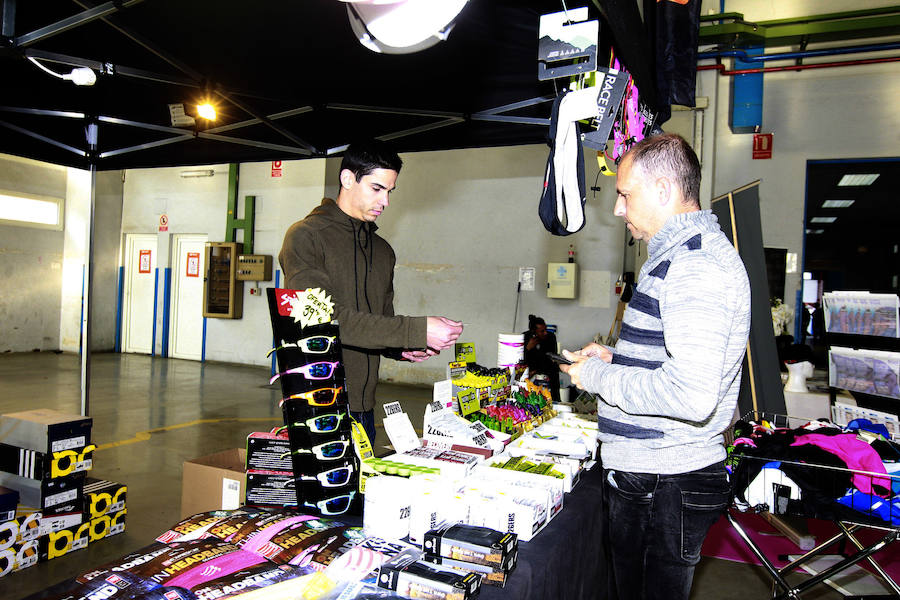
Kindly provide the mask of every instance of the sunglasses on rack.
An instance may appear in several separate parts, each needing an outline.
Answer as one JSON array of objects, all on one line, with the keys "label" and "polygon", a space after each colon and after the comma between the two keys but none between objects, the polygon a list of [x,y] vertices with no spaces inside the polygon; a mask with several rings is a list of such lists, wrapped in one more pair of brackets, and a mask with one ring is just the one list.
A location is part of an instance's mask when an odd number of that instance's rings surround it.
[{"label": "sunglasses on rack", "polygon": [[340,361],[320,361],[298,367],[294,367],[282,372],[276,374],[270,378],[270,384],[273,383],[283,375],[294,374],[302,374],[305,378],[313,380],[322,380],[331,378]]},{"label": "sunglasses on rack", "polygon": [[297,476],[293,479],[303,481],[318,481],[324,487],[337,487],[345,485],[349,482],[354,469],[350,466],[344,466],[336,468],[313,475],[305,475]]},{"label": "sunglasses on rack", "polygon": [[299,340],[296,342],[286,342],[282,339],[282,345],[271,349],[267,354],[267,357],[278,350],[289,348],[297,348],[305,353],[314,354],[323,354],[328,352],[332,347],[336,339],[336,336],[315,335]]},{"label": "sunglasses on rack", "polygon": [[279,428],[279,432],[290,427],[305,427],[314,433],[326,433],[336,431],[345,415],[344,413],[330,413],[317,416]]},{"label": "sunglasses on rack", "polygon": [[291,454],[313,454],[320,460],[335,460],[343,458],[350,443],[349,440],[341,439],[339,440],[325,442],[312,447],[310,449],[300,448],[282,454],[280,458],[285,458]]},{"label": "sunglasses on rack", "polygon": [[335,403],[338,396],[343,390],[342,386],[336,387],[319,388],[315,390],[293,394],[281,400],[279,404],[281,406],[285,401],[299,399],[306,400],[310,406],[329,406]]},{"label": "sunglasses on rack", "polygon": [[313,503],[307,502],[302,503],[304,506],[316,508],[324,515],[337,515],[346,512],[349,508],[356,491],[345,494]]}]

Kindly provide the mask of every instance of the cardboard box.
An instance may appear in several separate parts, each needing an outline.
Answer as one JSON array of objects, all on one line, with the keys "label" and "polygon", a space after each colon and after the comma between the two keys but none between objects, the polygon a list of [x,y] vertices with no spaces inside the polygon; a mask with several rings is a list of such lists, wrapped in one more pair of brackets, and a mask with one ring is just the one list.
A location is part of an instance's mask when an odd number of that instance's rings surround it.
[{"label": "cardboard box", "polygon": [[0,439],[3,443],[47,454],[84,447],[90,444],[91,436],[92,418],[63,413],[52,409],[37,409],[0,415]]},{"label": "cardboard box", "polygon": [[184,462],[183,471],[181,511],[181,519],[205,511],[240,508],[245,495],[245,472],[246,450],[242,448],[235,448]]}]

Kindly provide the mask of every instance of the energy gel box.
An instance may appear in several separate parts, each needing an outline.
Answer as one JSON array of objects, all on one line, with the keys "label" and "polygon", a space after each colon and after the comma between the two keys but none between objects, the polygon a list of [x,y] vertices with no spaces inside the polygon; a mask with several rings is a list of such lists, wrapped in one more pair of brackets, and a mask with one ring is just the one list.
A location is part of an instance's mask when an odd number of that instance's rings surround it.
[{"label": "energy gel box", "polygon": [[514,568],[517,560],[518,538],[516,534],[500,532],[489,528],[459,524],[445,526],[425,533],[423,546],[426,553],[457,560],[490,566],[499,570],[510,571]]}]

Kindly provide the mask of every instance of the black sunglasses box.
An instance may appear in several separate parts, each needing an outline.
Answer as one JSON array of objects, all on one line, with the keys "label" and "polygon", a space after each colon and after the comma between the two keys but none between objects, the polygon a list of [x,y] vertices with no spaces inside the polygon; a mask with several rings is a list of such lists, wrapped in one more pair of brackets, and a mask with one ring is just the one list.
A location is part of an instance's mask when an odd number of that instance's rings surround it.
[{"label": "black sunglasses box", "polygon": [[270,432],[251,432],[247,438],[247,455],[246,466],[247,470],[270,471],[292,471],[291,459],[289,455],[284,456],[290,452],[290,443],[287,437],[283,437]]}]

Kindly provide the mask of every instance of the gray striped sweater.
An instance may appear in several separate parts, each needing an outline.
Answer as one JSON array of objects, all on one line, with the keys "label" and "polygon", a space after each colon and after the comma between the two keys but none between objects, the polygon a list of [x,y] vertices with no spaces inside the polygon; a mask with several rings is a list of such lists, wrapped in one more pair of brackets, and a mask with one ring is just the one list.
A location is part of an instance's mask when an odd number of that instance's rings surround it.
[{"label": "gray striped sweater", "polygon": [[593,357],[584,363],[580,374],[584,388],[599,395],[598,414],[603,467],[632,472],[663,474],[687,473],[724,459],[723,432],[730,425],[737,401],[741,371],[750,325],[750,289],[745,267],[735,248],[721,231],[716,217],[708,210],[673,215],[648,243],[649,257],[640,272],[638,284],[624,314],[620,337],[614,349],[612,364]]}]

